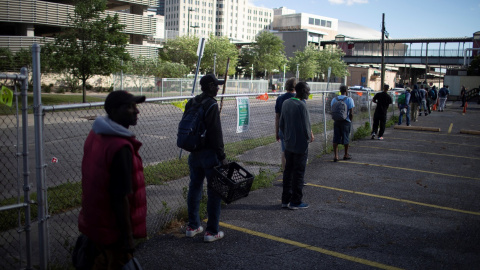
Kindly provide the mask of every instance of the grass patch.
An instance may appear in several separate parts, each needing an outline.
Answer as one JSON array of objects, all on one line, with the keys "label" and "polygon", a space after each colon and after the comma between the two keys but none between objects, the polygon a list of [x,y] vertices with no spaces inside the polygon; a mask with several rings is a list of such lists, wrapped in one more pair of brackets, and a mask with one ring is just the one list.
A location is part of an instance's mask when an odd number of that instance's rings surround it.
[{"label": "grass patch", "polygon": [[[49,208],[49,214],[52,215],[62,213],[80,206],[81,204],[81,182],[75,183],[66,183],[53,187],[47,188],[47,200]],[[18,209],[2,211],[2,218],[0,221],[0,231],[3,231],[14,228],[18,226]],[[31,204],[31,221],[37,220],[38,215],[38,208],[36,204]],[[10,198],[0,201],[0,206],[4,206],[18,203],[16,198]],[[37,193],[33,191],[30,195],[30,201],[37,201]],[[20,213],[20,221],[23,226],[25,221],[25,217],[24,213]],[[20,200],[24,201],[23,195]]]},{"label": "grass patch", "polygon": [[148,166],[144,168],[145,181],[146,185],[160,185],[166,182],[184,177],[189,175],[188,156],[184,155],[181,159],[174,159],[159,163],[155,165]]},{"label": "grass patch", "polygon": [[234,157],[241,154],[245,153],[245,152],[256,148],[262,146],[272,143],[276,142],[276,138],[273,134],[272,136],[268,136],[259,138],[254,138],[236,142],[226,144],[225,147],[225,152],[228,158],[229,157]]}]

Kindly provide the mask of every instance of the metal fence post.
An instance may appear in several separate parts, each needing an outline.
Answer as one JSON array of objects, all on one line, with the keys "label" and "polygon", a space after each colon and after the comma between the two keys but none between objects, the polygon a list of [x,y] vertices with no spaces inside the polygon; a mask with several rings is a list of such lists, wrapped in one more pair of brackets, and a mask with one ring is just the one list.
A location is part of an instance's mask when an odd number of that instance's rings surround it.
[{"label": "metal fence post", "polygon": [[327,123],[326,118],[326,103],[325,92],[322,93],[323,103],[323,114],[324,122],[323,120],[324,130],[324,136],[325,146],[324,153],[327,153],[327,149],[328,145],[327,140],[326,123]]},{"label": "metal fence post", "polygon": [[26,78],[22,80],[21,88],[22,104],[22,128],[23,150],[22,156],[23,156],[24,185],[23,188],[24,192],[25,214],[25,226],[24,226],[26,242],[26,256],[27,264],[26,269],[31,269],[31,254],[32,250],[31,245],[31,239],[30,235],[31,229],[31,219],[30,196],[29,169],[28,160],[28,98],[27,94],[28,90],[28,71],[25,67],[21,69],[21,74],[25,76]]},{"label": "metal fence post", "polygon": [[40,53],[40,46],[36,43],[32,45],[32,65],[33,69],[32,73],[33,79],[34,105],[34,121],[35,143],[36,176],[37,187],[38,221],[39,260],[39,266],[42,270],[47,269],[47,251],[48,247],[47,243],[46,226],[45,191],[45,184],[43,170],[43,144],[42,129],[43,125],[42,120],[42,114],[43,114],[41,102]]}]

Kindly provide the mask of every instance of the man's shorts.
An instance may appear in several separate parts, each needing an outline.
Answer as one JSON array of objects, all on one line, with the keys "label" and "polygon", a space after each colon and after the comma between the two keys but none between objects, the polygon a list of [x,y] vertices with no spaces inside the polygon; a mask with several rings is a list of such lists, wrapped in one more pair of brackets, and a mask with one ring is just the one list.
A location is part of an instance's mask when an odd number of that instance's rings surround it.
[{"label": "man's shorts", "polygon": [[349,139],[351,127],[351,122],[344,120],[346,121],[335,121],[334,124],[334,130],[333,143],[340,144],[344,145],[349,144]]}]

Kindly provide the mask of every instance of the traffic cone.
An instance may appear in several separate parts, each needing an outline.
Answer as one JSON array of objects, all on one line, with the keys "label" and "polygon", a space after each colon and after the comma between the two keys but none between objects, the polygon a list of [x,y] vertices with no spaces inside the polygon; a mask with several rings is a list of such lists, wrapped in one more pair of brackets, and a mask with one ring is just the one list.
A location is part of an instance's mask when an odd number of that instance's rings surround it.
[{"label": "traffic cone", "polygon": [[466,101],[465,104],[463,108],[463,114],[465,114],[466,113],[467,103]]},{"label": "traffic cone", "polygon": [[437,107],[437,106],[436,102],[434,105],[433,103],[433,106],[432,110],[435,111],[436,111]]}]

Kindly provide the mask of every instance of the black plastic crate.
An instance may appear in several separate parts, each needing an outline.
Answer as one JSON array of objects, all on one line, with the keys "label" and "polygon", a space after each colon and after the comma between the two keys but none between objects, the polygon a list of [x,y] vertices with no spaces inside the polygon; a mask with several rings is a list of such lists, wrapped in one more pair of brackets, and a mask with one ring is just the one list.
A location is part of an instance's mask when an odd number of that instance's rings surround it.
[{"label": "black plastic crate", "polygon": [[228,163],[230,164],[215,167],[212,181],[208,182],[208,186],[214,190],[227,204],[244,197],[248,196],[254,179],[254,176],[238,164],[235,162]]}]

